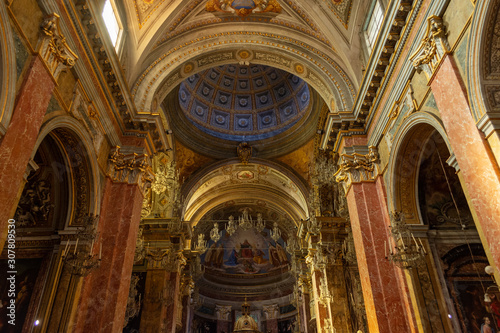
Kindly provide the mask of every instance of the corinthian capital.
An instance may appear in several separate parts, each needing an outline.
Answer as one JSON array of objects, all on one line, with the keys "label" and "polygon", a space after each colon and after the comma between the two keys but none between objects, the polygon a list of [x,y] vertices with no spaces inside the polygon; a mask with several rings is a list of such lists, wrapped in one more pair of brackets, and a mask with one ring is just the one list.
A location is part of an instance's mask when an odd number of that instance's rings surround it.
[{"label": "corinthian capital", "polygon": [[56,80],[61,72],[62,71],[73,67],[78,57],[70,48],[67,43],[64,35],[62,34],[59,23],[59,15],[53,13],[46,17],[42,23],[40,28],[41,30],[41,34],[39,52],[41,56],[55,80]]},{"label": "corinthian capital", "polygon": [[124,154],[120,152],[120,147],[116,146],[113,150],[108,160],[108,167],[107,174],[114,182],[118,182],[139,185],[143,193],[148,185],[150,184],[154,177],[150,166],[148,154],[142,154],[140,155],[136,153]]},{"label": "corinthian capital", "polygon": [[349,150],[354,151],[350,154],[346,153],[342,154],[339,163],[339,167],[337,171],[334,175],[336,181],[344,184],[346,192],[352,183],[359,183],[365,181],[373,181],[378,174],[378,168],[379,156],[376,147],[372,146],[368,147],[360,147],[350,148]]}]

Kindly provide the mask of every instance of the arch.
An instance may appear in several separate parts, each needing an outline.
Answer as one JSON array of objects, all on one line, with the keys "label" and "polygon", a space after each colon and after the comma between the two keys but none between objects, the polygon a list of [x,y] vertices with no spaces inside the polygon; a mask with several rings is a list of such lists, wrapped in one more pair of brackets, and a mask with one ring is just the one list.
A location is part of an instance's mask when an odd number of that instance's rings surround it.
[{"label": "arch", "polygon": [[298,221],[307,217],[308,213],[306,195],[306,186],[299,178],[279,165],[265,161],[258,161],[244,165],[234,159],[215,164],[201,171],[184,185],[182,192],[186,203],[184,219],[195,223],[213,208],[226,202],[250,199],[268,202],[269,205],[287,213],[291,220]]},{"label": "arch", "polygon": [[500,19],[499,14],[500,4],[499,0],[493,1],[483,1],[476,3],[474,14],[472,19],[467,50],[467,83],[470,103],[473,116],[481,130],[487,135],[500,123],[500,66],[497,62],[493,61],[493,53],[498,47],[499,39],[495,38],[495,29],[500,28]]},{"label": "arch", "polygon": [[10,20],[5,7],[5,3],[1,2],[0,7],[0,87],[0,137],[4,135],[9,125],[14,109],[17,76],[16,69],[16,62],[15,49],[12,30],[10,24]]},{"label": "arch", "polygon": [[390,211],[400,211],[405,214],[405,218],[408,223],[420,224],[422,220],[419,216],[420,212],[416,195],[417,191],[416,179],[421,159],[425,152],[426,146],[430,135],[436,130],[445,143],[451,154],[452,150],[445,131],[441,121],[436,115],[426,112],[419,112],[411,115],[403,122],[395,135],[388,163],[388,175],[389,179],[387,188],[389,193],[388,204]]},{"label": "arch", "polygon": [[[91,213],[98,216],[100,210],[101,188],[99,173],[98,159],[94,151],[92,140],[88,132],[84,130],[80,123],[72,117],[66,116],[59,116],[43,124],[36,142],[31,158],[33,158],[41,143],[48,135],[56,137],[62,145],[64,150],[66,150],[66,163],[69,163],[71,167],[79,166],[79,162],[71,164],[69,160],[73,156],[68,156],[68,150],[76,155],[77,160],[83,159],[82,166],[88,170],[88,185],[86,194],[87,196],[88,207],[82,207],[82,213],[86,214]],[[69,215],[65,225],[69,225],[72,214]],[[73,145],[69,141],[73,141],[77,145]],[[75,198],[71,198],[72,201],[78,200]],[[82,198],[77,199],[82,201]]]},{"label": "arch", "polygon": [[[275,67],[299,76],[318,92],[332,110],[351,110],[354,104],[355,92],[350,79],[335,60],[319,50],[313,50],[321,56],[316,60],[309,56],[310,52],[303,43],[297,47],[286,41],[281,42],[266,36],[242,33],[246,41],[236,41],[234,34],[212,35],[208,38],[197,38],[179,47],[165,52],[163,48],[153,53],[150,58],[151,65],[144,70],[131,90],[137,108],[139,112],[147,113],[156,112],[158,101],[162,101],[169,93],[187,77],[201,71],[217,66],[225,65],[242,61],[257,64]],[[245,59],[240,57],[245,51]]]}]

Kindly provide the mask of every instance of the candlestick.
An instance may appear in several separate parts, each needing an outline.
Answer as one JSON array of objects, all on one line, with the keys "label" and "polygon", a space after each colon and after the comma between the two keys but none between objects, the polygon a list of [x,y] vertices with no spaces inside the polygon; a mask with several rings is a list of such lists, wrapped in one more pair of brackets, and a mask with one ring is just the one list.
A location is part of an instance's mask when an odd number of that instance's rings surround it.
[{"label": "candlestick", "polygon": [[427,254],[424,246],[420,237],[419,240],[421,244],[422,248],[424,252],[424,254]]},{"label": "candlestick", "polygon": [[77,247],[79,239],[78,237],[77,239],[74,250],[74,254],[76,254]]},{"label": "candlestick", "polygon": [[412,232],[411,235],[416,245],[417,249],[418,250],[419,250],[419,246]]},{"label": "candlestick", "polygon": [[401,240],[403,247],[404,250],[406,247],[404,243],[403,236],[402,238],[401,232],[399,232],[399,236]]},{"label": "candlestick", "polygon": [[67,254],[69,243],[69,241],[67,241],[65,248],[63,252],[63,256],[66,256]]}]

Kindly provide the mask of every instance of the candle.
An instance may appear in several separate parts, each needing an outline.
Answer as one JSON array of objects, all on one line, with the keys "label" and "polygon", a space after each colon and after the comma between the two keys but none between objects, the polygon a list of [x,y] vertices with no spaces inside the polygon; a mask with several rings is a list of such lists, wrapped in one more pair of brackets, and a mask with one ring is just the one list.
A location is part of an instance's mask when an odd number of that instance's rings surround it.
[{"label": "candle", "polygon": [[77,247],[79,239],[78,237],[77,239],[74,250],[74,254],[76,254]]},{"label": "candle", "polygon": [[416,245],[417,249],[418,250],[419,250],[419,246],[412,232],[411,235]]},{"label": "candle", "polygon": [[102,241],[100,244],[99,259],[100,261],[102,254]]},{"label": "candle", "polygon": [[63,256],[66,256],[67,254],[69,243],[69,241],[67,241],[66,246],[63,252]]},{"label": "candle", "polygon": [[384,246],[385,254],[385,258],[387,258],[387,243],[388,242],[384,241]]},{"label": "candle", "polygon": [[424,246],[420,238],[419,240],[421,245],[425,255],[426,254],[427,254]]},{"label": "candle", "polygon": [[403,248],[407,248],[406,247],[404,243],[403,237],[402,236],[400,231],[399,234],[403,247]]},{"label": "candle", "polygon": [[90,251],[91,253],[93,248],[94,243],[94,239],[93,239],[91,244]]}]

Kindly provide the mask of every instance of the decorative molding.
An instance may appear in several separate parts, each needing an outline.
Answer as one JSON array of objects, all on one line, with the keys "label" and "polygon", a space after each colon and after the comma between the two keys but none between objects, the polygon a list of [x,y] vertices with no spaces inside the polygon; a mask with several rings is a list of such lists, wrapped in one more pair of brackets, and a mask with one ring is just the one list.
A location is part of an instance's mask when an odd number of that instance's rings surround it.
[{"label": "decorative molding", "polygon": [[61,31],[59,23],[59,15],[52,13],[41,23],[41,38],[39,52],[41,56],[55,80],[56,80],[61,72],[65,70],[73,67],[78,57],[69,47],[64,36]]},{"label": "decorative molding", "polygon": [[430,81],[435,71],[438,67],[445,54],[450,53],[450,46],[447,39],[446,27],[445,27],[441,18],[436,16],[430,16],[427,20],[427,30],[425,36],[422,40],[416,52],[409,58],[415,68],[419,71],[424,71],[429,81]]},{"label": "decorative molding", "polygon": [[134,184],[139,185],[142,193],[145,193],[146,187],[153,181],[154,177],[151,168],[148,155],[146,154],[139,155],[135,153],[129,154],[127,155],[120,153],[120,147],[116,146],[110,156],[108,163],[108,168],[107,175],[115,182]]}]

